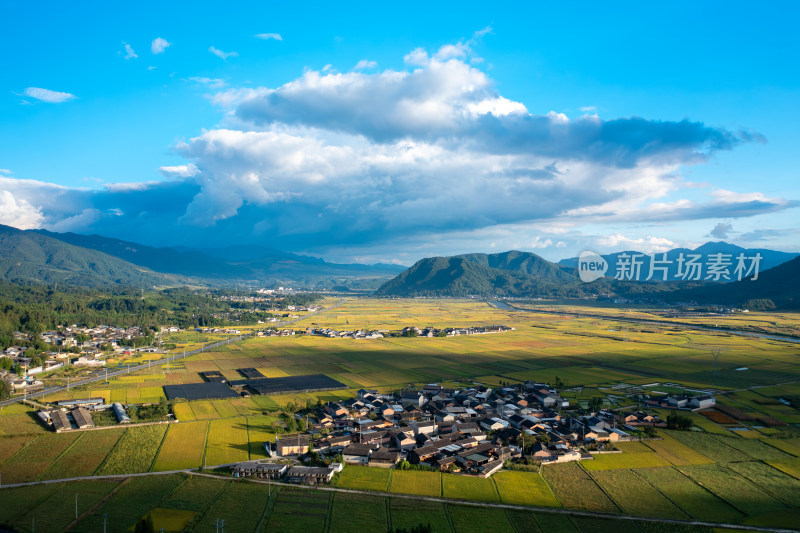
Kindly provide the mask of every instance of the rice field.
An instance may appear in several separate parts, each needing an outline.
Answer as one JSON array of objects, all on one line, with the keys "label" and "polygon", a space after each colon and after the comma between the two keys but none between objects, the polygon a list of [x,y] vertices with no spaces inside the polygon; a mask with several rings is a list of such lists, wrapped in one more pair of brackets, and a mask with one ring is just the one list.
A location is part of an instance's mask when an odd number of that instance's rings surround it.
[{"label": "rice field", "polygon": [[[109,532],[126,532],[135,525],[138,520],[154,508],[184,481],[184,477],[180,475],[163,475],[159,476],[147,476],[130,478],[120,486],[119,490],[95,512],[90,514],[81,521],[81,531],[103,531],[103,514],[108,514],[107,527]],[[124,505],[119,504],[124,501]]]},{"label": "rice field", "polygon": [[680,467],[681,471],[703,486],[747,515],[752,516],[785,509],[785,505],[775,499],[762,489],[746,479],[720,465],[696,465]]},{"label": "rice field", "polygon": [[167,431],[167,425],[160,424],[156,425],[133,427],[127,428],[122,436],[117,442],[113,449],[99,469],[97,474],[120,474],[146,472],[150,470],[157,453]]},{"label": "rice field", "polygon": [[450,517],[454,530],[458,533],[484,533],[488,531],[495,533],[516,533],[503,510],[499,509],[492,509],[455,505],[448,505],[448,509]]},{"label": "rice field", "polygon": [[501,471],[493,475],[491,479],[495,482],[502,503],[548,507],[561,507],[553,492],[542,476],[534,472]]},{"label": "rice field", "polygon": [[663,494],[689,515],[695,518],[701,518],[705,520],[732,523],[738,522],[742,518],[743,514],[708,490],[697,484],[691,479],[673,468],[640,469],[637,473],[647,480]]},{"label": "rice field", "polygon": [[92,475],[106,458],[126,430],[122,428],[114,428],[100,431],[86,432],[80,435],[73,445],[43,474],[42,479],[60,479]]},{"label": "rice field", "polygon": [[749,455],[727,444],[729,439],[721,439],[711,435],[707,434],[692,432],[673,432],[672,434],[676,439],[713,460],[714,462],[723,463],[739,461],[744,461],[752,459]]},{"label": "rice field", "polygon": [[451,533],[452,530],[450,526],[448,516],[444,505],[440,503],[421,500],[410,500],[394,498],[390,498],[389,506],[392,525],[395,529],[401,528],[406,529],[410,529],[421,524],[430,525],[433,533]]},{"label": "rice field", "polygon": [[393,470],[391,478],[390,491],[396,493],[403,493],[428,496],[436,496],[438,497],[442,495],[442,474],[437,472],[409,471]]},{"label": "rice field", "polygon": [[387,502],[385,497],[378,497],[338,493],[333,496],[330,515],[330,530],[339,533],[362,533],[365,528],[377,531],[386,531],[388,527]]},{"label": "rice field", "polygon": [[231,419],[214,420],[209,423],[208,438],[205,453],[205,464],[211,466],[249,460],[249,446],[247,420],[243,417]]},{"label": "rice field", "polygon": [[48,433],[37,437],[0,466],[0,474],[4,483],[11,484],[36,480],[71,446],[80,435],[73,433],[64,433],[60,434]]},{"label": "rice field", "polygon": [[225,530],[233,532],[254,532],[264,513],[268,500],[269,490],[267,486],[247,483],[230,483],[217,497],[193,527],[194,531],[214,531],[217,518],[225,520]]},{"label": "rice field", "polygon": [[594,471],[618,469],[647,468],[667,466],[671,465],[670,461],[651,451],[649,452],[630,452],[615,454],[597,454],[593,455],[593,459],[589,461],[581,461],[584,468],[589,471]]},{"label": "rice field", "polygon": [[275,504],[270,513],[266,527],[266,531],[286,532],[293,531],[299,531],[320,532],[324,531],[327,521],[331,495],[327,493],[321,493],[296,489],[282,488],[277,496]]},{"label": "rice field", "polygon": [[206,436],[208,429],[208,422],[202,421],[184,422],[170,425],[160,449],[153,468],[154,471],[164,471],[193,468],[202,466],[205,447]]},{"label": "rice field", "polygon": [[544,467],[543,474],[545,479],[564,508],[586,511],[592,511],[617,514],[620,510],[608,497],[595,482],[592,477],[575,462],[558,465],[549,465]]},{"label": "rice field", "polygon": [[687,519],[688,515],[681,510],[643,478],[630,470],[606,470],[593,472],[592,476],[608,496],[621,508],[624,513],[639,516],[657,517],[677,519]]},{"label": "rice field", "polygon": [[442,490],[443,496],[447,498],[496,502],[499,501],[498,493],[492,478],[483,478],[452,474],[442,475]]},{"label": "rice field", "polygon": [[197,512],[204,511],[220,494],[230,482],[230,481],[199,476],[187,476],[182,483],[167,499],[161,501],[159,507],[188,510]]},{"label": "rice field", "polygon": [[70,484],[68,490],[56,490],[38,504],[19,517],[13,524],[18,531],[28,531],[33,524],[38,531],[64,531],[68,525],[75,520],[75,508],[77,499],[78,516],[85,513],[99,500],[104,497],[119,484],[119,480],[95,480],[91,481],[79,481]]},{"label": "rice field", "polygon": [[388,490],[389,481],[392,474],[398,472],[388,469],[354,465],[346,465],[342,472],[338,475],[337,486],[344,488],[352,488],[356,489],[380,491],[384,492]]},{"label": "rice field", "polygon": [[671,436],[673,432],[662,431],[658,432],[661,440],[652,439],[643,442],[649,448],[674,465],[703,464],[708,464],[713,463],[713,460],[694,449]]}]

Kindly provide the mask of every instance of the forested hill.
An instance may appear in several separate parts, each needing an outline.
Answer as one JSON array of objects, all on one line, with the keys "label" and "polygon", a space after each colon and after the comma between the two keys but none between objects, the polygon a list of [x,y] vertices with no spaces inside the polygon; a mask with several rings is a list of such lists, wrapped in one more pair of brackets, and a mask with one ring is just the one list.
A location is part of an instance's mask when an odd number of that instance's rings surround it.
[{"label": "forested hill", "polygon": [[684,303],[706,305],[732,305],[755,309],[800,309],[800,256],[771,269],[762,271],[756,281],[746,280],[728,283],[675,281],[655,282],[621,281],[607,277],[586,284],[579,280],[575,269],[550,262],[532,253],[512,251],[498,254],[471,254],[449,257],[424,258],[376,291],[378,296],[417,297],[533,297],[554,298],[621,297],[659,302]]},{"label": "forested hill", "polygon": [[449,257],[436,257],[423,259],[380,288],[376,294],[386,296],[531,296],[582,297],[588,295],[608,294],[613,292],[612,281],[603,279],[591,284],[581,283],[574,269],[560,266],[531,253],[515,251],[496,254],[471,254]]},{"label": "forested hill", "polygon": [[186,282],[183,277],[159,273],[98,251],[72,245],[45,235],[30,231],[24,231],[0,224],[0,279],[23,284],[65,284],[95,288],[119,286],[144,287],[177,285]]}]

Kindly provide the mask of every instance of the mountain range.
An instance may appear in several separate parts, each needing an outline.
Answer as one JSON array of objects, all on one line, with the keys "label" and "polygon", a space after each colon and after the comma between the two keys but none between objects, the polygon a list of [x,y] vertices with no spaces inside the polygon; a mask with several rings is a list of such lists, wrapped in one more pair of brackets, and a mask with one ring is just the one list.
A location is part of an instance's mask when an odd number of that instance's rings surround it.
[{"label": "mountain range", "polygon": [[[710,256],[720,253],[728,255],[735,266],[737,256],[742,253],[747,258],[760,254],[762,258],[760,264],[759,270],[764,271],[777,266],[798,256],[800,254],[763,249],[748,249],[729,243],[720,241],[706,243],[694,249],[678,248],[662,253],[655,254],[657,261],[665,260],[676,266],[679,257],[682,253],[685,260],[690,255],[701,255],[704,262]],[[643,256],[644,267],[649,266],[649,258],[647,254],[631,250],[602,255],[610,267],[605,276],[613,277],[617,276],[617,266],[619,262],[620,256]],[[578,268],[578,257],[559,260],[561,266]],[[677,268],[673,268],[668,271],[665,281],[674,281],[682,279],[677,274]],[[653,276],[654,281],[663,281],[659,276]]]},{"label": "mountain range", "polygon": [[404,267],[389,265],[334,264],[312,257],[288,253],[261,247],[240,247],[203,251],[187,249],[156,248],[136,243],[94,235],[83,235],[72,233],[56,233],[44,230],[21,230],[0,224],[0,279],[25,283],[64,283],[93,287],[104,287],[118,285],[135,286],[170,286],[184,284],[200,284],[213,285],[243,283],[269,286],[274,284],[326,288],[337,286],[364,289],[372,289],[399,273]]},{"label": "mountain range", "polygon": [[493,254],[478,253],[422,259],[409,268],[392,265],[334,264],[318,258],[256,246],[233,246],[222,249],[155,248],[132,242],[99,236],[52,232],[44,230],[20,230],[0,224],[0,279],[22,284],[67,284],[94,288],[125,287],[165,287],[183,285],[226,285],[243,284],[267,287],[277,285],[301,287],[373,290],[380,296],[419,297],[513,297],[602,298],[623,297],[671,302],[690,302],[787,308],[800,308],[800,256],[794,254],[763,249],[745,249],[725,242],[709,242],[693,250],[677,249],[666,252],[666,259],[674,262],[681,253],[707,256],[719,253],[752,257],[757,253],[762,256],[758,279],[723,283],[704,281],[680,281],[671,276],[666,281],[652,282],[614,279],[614,267],[623,252],[604,256],[609,265],[607,275],[591,283],[582,283],[577,274],[577,257],[553,263],[533,253],[516,251]]},{"label": "mountain range", "polygon": [[[436,257],[423,259],[378,289],[376,295],[402,297],[460,297],[471,296],[584,298],[589,297],[621,297],[672,302],[694,302],[704,304],[717,304],[770,307],[800,308],[800,258],[795,254],[784,254],[790,259],[768,269],[761,269],[757,280],[746,279],[729,283],[705,281],[666,281],[662,282],[622,281],[607,276],[590,283],[581,283],[575,267],[550,262],[532,253],[515,251],[496,254],[469,254],[450,257]],[[693,253],[722,253],[741,248],[725,243],[710,243],[695,250],[688,250]]]}]

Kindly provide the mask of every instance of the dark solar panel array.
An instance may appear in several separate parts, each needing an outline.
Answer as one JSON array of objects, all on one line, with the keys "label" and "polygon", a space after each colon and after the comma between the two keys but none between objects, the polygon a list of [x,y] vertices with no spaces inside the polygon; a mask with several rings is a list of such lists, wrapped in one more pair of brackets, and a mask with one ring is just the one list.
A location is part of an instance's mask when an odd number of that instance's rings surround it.
[{"label": "dark solar panel array", "polygon": [[248,379],[252,379],[265,378],[265,376],[255,368],[241,368],[237,370],[241,375]]},{"label": "dark solar panel array", "polygon": [[164,392],[169,400],[178,399],[196,400],[201,399],[211,399],[234,398],[239,395],[225,384],[218,382],[207,382],[205,383],[200,383],[163,386]]},{"label": "dark solar panel array", "polygon": [[224,382],[225,378],[221,372],[217,371],[206,371],[198,373],[205,381],[210,382]]},{"label": "dark solar panel array", "polygon": [[266,378],[246,380],[238,380],[229,382],[231,386],[247,386],[263,395],[292,392],[344,389],[346,385],[323,374],[316,374],[312,375],[303,375],[272,378]]}]

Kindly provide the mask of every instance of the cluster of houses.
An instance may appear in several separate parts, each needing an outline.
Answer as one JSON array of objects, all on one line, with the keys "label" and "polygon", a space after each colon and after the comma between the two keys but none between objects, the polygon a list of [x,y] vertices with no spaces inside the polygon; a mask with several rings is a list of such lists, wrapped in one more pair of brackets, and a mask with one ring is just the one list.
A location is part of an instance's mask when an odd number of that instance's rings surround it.
[{"label": "cluster of houses", "polygon": [[[60,327],[56,330],[42,332],[40,336],[41,340],[52,346],[51,350],[35,353],[36,357],[42,361],[34,363],[34,348],[20,345],[14,345],[0,351],[0,358],[8,358],[22,370],[22,375],[13,379],[6,377],[14,392],[32,392],[43,388],[44,384],[33,376],[60,368],[67,364],[86,367],[103,367],[106,363],[105,359],[109,354],[128,355],[137,352],[158,352],[157,348],[148,346],[135,348],[126,345],[127,341],[144,336],[144,332],[137,326],[125,328],[102,325],[94,327],[72,325]],[[32,340],[29,334],[21,332],[14,332],[14,339],[22,344]],[[181,331],[176,326],[165,326],[161,331]]]},{"label": "cluster of houses", "polygon": [[193,330],[198,333],[213,334],[227,334],[238,335],[242,333],[241,330],[236,329],[215,327],[207,328],[198,327]]},{"label": "cluster of houses", "polygon": [[413,332],[415,336],[427,337],[450,336],[471,335],[480,334],[501,333],[515,330],[515,328],[502,325],[493,325],[491,326],[480,326],[460,328],[443,328],[443,329],[428,327],[421,329],[415,326],[403,328],[401,335],[406,336]]},{"label": "cluster of houses", "polygon": [[87,398],[58,401],[56,409],[44,409],[37,411],[37,415],[43,423],[58,433],[66,431],[88,429],[96,427],[91,413],[98,411],[112,410],[119,424],[126,424],[131,422],[123,405],[118,402],[107,404],[103,398]]},{"label": "cluster of houses", "polygon": [[647,405],[653,407],[657,407],[669,409],[689,409],[693,410],[713,408],[716,404],[715,397],[711,395],[693,396],[686,394],[670,395],[660,398],[651,398],[646,401]]},{"label": "cluster of houses", "polygon": [[294,336],[296,332],[292,329],[274,330],[267,329],[269,330],[257,331],[255,336],[262,337],[272,337],[276,336],[281,337]]},{"label": "cluster of houses", "polygon": [[483,334],[504,332],[514,330],[514,328],[501,325],[495,325],[491,326],[486,326],[459,328],[444,328],[442,329],[430,327],[420,328],[413,326],[403,328],[400,332],[391,332],[387,330],[337,330],[330,328],[308,328],[304,331],[306,335],[314,335],[332,338],[373,339],[389,336],[403,336],[436,337]]},{"label": "cluster of houses", "polygon": [[336,330],[329,328],[308,328],[304,331],[306,335],[313,335],[334,338],[370,339],[383,338],[385,332],[377,331],[360,330],[342,331]]},{"label": "cluster of houses", "polygon": [[[565,462],[592,458],[588,450],[599,450],[611,443],[635,439],[641,425],[663,426],[658,416],[638,413],[622,418],[610,412],[583,413],[548,384],[529,382],[522,385],[498,388],[479,386],[453,390],[432,383],[419,390],[409,390],[393,394],[381,394],[374,390],[359,389],[356,397],[338,403],[327,402],[319,409],[318,420],[305,434],[279,438],[272,449],[276,458],[304,458],[312,450],[332,456],[340,454],[343,463],[389,468],[404,462],[436,470],[486,477],[502,469],[506,462],[522,458],[540,463]],[[240,468],[238,475],[273,475],[268,473],[256,474],[253,465]]]}]

